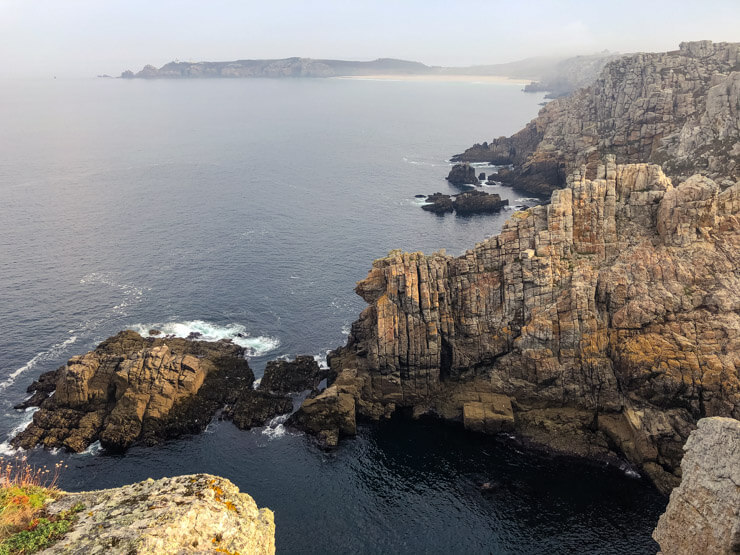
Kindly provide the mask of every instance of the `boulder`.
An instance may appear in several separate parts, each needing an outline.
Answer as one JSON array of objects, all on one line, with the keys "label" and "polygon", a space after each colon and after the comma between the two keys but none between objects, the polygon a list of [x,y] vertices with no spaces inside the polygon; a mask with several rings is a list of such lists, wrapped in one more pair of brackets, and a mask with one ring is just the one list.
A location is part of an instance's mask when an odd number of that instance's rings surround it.
[{"label": "boulder", "polygon": [[665,555],[690,555],[700,553],[723,555],[740,553],[740,420],[714,417],[700,420],[684,446],[684,457],[681,463],[682,475],[681,484],[672,491],[666,511],[660,518],[653,535]]},{"label": "boulder", "polygon": [[480,184],[475,174],[475,169],[467,163],[463,163],[461,164],[455,164],[450,171],[447,177],[447,181],[452,184],[457,186],[472,185],[478,185]]},{"label": "boulder", "polygon": [[497,212],[509,204],[509,200],[501,200],[500,195],[496,194],[491,194],[481,191],[475,190],[456,195],[452,205],[458,215],[465,215]]},{"label": "boulder", "polygon": [[428,204],[422,205],[423,210],[432,212],[438,214],[453,213],[453,202],[451,197],[438,192],[428,196],[426,200]]},{"label": "boulder", "polygon": [[235,403],[225,411],[225,416],[231,419],[238,428],[245,429],[263,426],[276,416],[289,413],[293,410],[293,403],[291,398],[283,395],[277,395],[263,391],[244,390],[239,396]]},{"label": "boulder", "polygon": [[281,393],[299,392],[316,389],[321,381],[326,377],[326,372],[321,370],[318,364],[312,356],[305,355],[296,357],[295,361],[277,360],[271,361],[267,363],[264,375],[259,385],[259,390]]},{"label": "boulder", "polygon": [[486,175],[484,172],[480,172],[478,176],[478,180],[482,182],[486,180]]},{"label": "boulder", "polygon": [[352,395],[340,391],[337,386],[332,386],[320,393],[305,400],[297,412],[287,420],[286,424],[315,436],[322,447],[333,447],[338,444],[340,437],[356,435],[355,401]]},{"label": "boulder", "polygon": [[253,498],[242,492],[229,480],[208,474],[196,474],[145,481],[117,488],[79,493],[60,492],[60,498],[46,505],[45,511],[52,516],[82,505],[73,527],[44,553],[104,553],[112,555],[128,555],[133,554],[164,555],[188,553],[237,553],[261,555],[273,555],[275,551],[275,533],[274,514],[270,509],[258,507]]}]

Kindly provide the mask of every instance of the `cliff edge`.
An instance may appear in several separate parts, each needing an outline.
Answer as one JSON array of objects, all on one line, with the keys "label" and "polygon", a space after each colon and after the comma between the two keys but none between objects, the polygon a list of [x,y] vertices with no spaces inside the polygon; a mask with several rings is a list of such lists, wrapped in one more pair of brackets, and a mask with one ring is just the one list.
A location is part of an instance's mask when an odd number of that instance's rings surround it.
[{"label": "cliff edge", "polygon": [[548,103],[526,127],[514,135],[475,145],[452,159],[456,161],[488,162],[498,165],[513,165],[512,170],[501,172],[497,179],[522,189],[545,195],[565,185],[567,175],[586,164],[587,177],[593,178],[599,162],[605,154],[615,154],[623,162],[648,162],[661,165],[666,174],[677,183],[698,172],[719,182],[740,179],[740,43],[714,43],[710,41],[682,42],[679,50],[663,53],[642,53],[620,57],[609,62],[593,84],[566,97]]},{"label": "cliff edge", "polygon": [[[701,417],[714,416],[740,417],[740,197],[740,182],[724,188],[704,176],[694,176],[675,187],[657,164],[619,164],[609,155],[591,180],[584,169],[572,173],[565,189],[554,191],[550,203],[513,214],[499,234],[480,243],[460,257],[394,252],[374,263],[371,271],[355,290],[369,305],[354,324],[346,345],[328,358],[334,376],[328,393],[309,399],[311,414],[302,409],[293,417],[302,427],[325,438],[352,434],[355,414],[379,419],[401,410],[461,421],[467,429],[489,433],[512,430],[524,438],[563,451],[589,457],[624,457],[647,472],[659,488],[666,492],[679,483],[683,444]],[[333,429],[321,433],[322,422]]]},{"label": "cliff edge", "polygon": [[681,464],[683,475],[680,486],[673,490],[665,513],[661,516],[652,537],[660,544],[663,555],[689,555],[699,553],[726,555],[740,552],[740,421],[727,418],[708,418],[699,421],[697,430],[692,432],[684,448],[685,454]]},{"label": "cliff edge", "polygon": [[50,554],[95,553],[118,554],[132,554],[217,553],[270,555],[275,553],[275,525],[272,511],[265,508],[259,509],[254,500],[226,479],[206,474],[197,474],[146,481],[118,488],[80,493],[67,493],[46,507],[46,511],[52,515],[84,504],[73,527],[58,543],[40,553]]}]

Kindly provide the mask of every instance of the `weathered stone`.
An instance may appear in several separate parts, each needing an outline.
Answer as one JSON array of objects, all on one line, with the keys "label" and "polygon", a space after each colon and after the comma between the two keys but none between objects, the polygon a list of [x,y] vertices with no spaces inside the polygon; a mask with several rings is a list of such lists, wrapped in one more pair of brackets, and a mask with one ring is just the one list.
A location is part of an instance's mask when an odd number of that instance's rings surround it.
[{"label": "weathered stone", "polygon": [[468,402],[463,405],[463,423],[465,427],[470,430],[488,433],[496,433],[514,430],[514,420],[513,411],[510,398],[504,395],[494,395],[490,402]]},{"label": "weathered stone", "polygon": [[711,180],[695,177],[675,188],[657,165],[637,164],[618,165],[608,156],[592,181],[581,170],[571,175],[565,189],[553,192],[550,204],[515,213],[500,232],[458,257],[395,251],[375,262],[366,279],[358,283],[356,291],[369,304],[352,327],[347,345],[328,357],[339,389],[354,397],[358,414],[382,419],[400,408],[412,408],[414,414],[432,413],[463,422],[467,405],[469,426],[486,429],[480,410],[494,394],[511,398],[515,432],[534,441],[584,456],[625,457],[642,468],[664,492],[679,482],[682,445],[700,417],[717,415],[740,417],[740,271],[740,183],[720,191]]},{"label": "weathered stone", "polygon": [[266,508],[259,509],[254,500],[226,479],[206,474],[198,474],[146,481],[118,488],[80,493],[63,493],[61,498],[45,507],[50,514],[56,514],[82,503],[84,507],[72,529],[53,546],[41,552],[45,554],[76,553],[125,555],[134,554],[166,555],[188,553],[242,553],[272,555],[275,551],[275,527],[273,512]]},{"label": "weathered stone", "polygon": [[[30,387],[38,386],[44,395],[29,427],[12,440],[15,446],[30,448],[38,444],[51,448],[62,447],[79,452],[98,439],[107,449],[124,450],[137,441],[153,444],[165,439],[202,431],[219,408],[236,400],[242,390],[250,390],[254,379],[241,347],[229,342],[206,342],[172,338],[144,338],[132,331],[124,331],[100,344],[95,350],[81,356],[73,356],[66,365],[42,377]],[[52,384],[56,391],[52,397],[47,396]]]},{"label": "weathered stone", "polygon": [[429,211],[438,214],[453,213],[453,202],[451,196],[437,192],[427,197],[426,200],[427,204],[422,205],[422,210]]},{"label": "weathered stone", "polygon": [[316,360],[311,356],[298,356],[294,361],[278,360],[271,361],[267,363],[264,375],[258,389],[278,393],[298,392],[317,388],[322,379],[326,378],[326,373],[322,372]]},{"label": "weathered stone", "polygon": [[652,537],[660,544],[663,555],[691,555],[699,553],[726,555],[740,552],[740,421],[728,418],[707,418],[699,421],[697,429],[691,433],[684,447],[685,454],[681,464],[682,478],[680,486],[674,489],[665,512],[660,518]]},{"label": "weathered stone", "polygon": [[306,399],[298,411],[291,416],[286,423],[291,426],[316,436],[321,444],[326,447],[336,446],[341,436],[354,436],[356,432],[356,421],[355,400],[353,396],[340,390],[336,385],[326,389],[317,395]]},{"label": "weathered stone", "polygon": [[599,161],[606,154],[616,154],[622,162],[649,162],[660,164],[667,175],[679,182],[698,172],[719,181],[728,178],[733,182],[740,179],[740,119],[737,106],[740,101],[740,43],[718,43],[700,41],[680,44],[680,50],[664,53],[641,53],[620,57],[609,62],[593,84],[545,105],[536,118],[515,135],[472,147],[462,154],[453,157],[453,161],[490,162],[498,165],[513,164],[513,171],[499,177],[500,181],[541,195],[564,186],[567,175],[586,164],[587,177],[595,178]]},{"label": "weathered stone", "polygon": [[447,176],[447,180],[454,185],[479,185],[479,181],[475,174],[475,169],[467,163],[463,163],[454,165]]},{"label": "weathered stone", "polygon": [[508,200],[502,200],[498,194],[491,194],[481,191],[475,190],[456,195],[452,205],[458,215],[482,214],[499,212],[505,206],[509,204]]},{"label": "weathered stone", "polygon": [[226,411],[226,416],[232,420],[236,426],[242,429],[249,429],[255,427],[263,426],[270,420],[276,416],[291,412],[293,408],[293,402],[289,397],[270,393],[263,391],[243,390],[232,407]]}]

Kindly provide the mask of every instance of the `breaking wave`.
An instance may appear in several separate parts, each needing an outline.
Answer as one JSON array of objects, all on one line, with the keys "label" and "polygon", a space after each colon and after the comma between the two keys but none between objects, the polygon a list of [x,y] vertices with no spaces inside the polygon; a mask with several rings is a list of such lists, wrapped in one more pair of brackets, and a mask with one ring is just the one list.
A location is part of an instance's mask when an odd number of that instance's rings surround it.
[{"label": "breaking wave", "polygon": [[234,323],[224,325],[220,325],[200,320],[191,321],[144,324],[136,324],[128,328],[146,337],[150,336],[149,330],[158,330],[165,336],[184,338],[192,337],[202,341],[218,341],[224,339],[228,339],[245,349],[247,356],[255,357],[264,355],[276,349],[280,344],[279,339],[267,336],[251,336],[243,325]]}]

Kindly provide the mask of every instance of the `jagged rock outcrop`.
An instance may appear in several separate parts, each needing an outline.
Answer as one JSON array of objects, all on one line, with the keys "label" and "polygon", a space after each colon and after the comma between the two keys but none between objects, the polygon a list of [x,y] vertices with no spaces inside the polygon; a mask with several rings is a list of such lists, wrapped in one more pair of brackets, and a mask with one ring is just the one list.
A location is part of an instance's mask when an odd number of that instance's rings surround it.
[{"label": "jagged rock outcrop", "polygon": [[617,165],[611,156],[590,181],[581,170],[571,175],[566,188],[552,193],[551,203],[513,214],[499,235],[486,240],[459,257],[394,252],[377,262],[355,291],[370,304],[353,325],[347,344],[329,357],[337,393],[352,396],[359,414],[373,418],[388,416],[400,408],[473,423],[470,428],[482,430],[513,429],[521,436],[562,450],[591,457],[624,457],[644,470],[666,492],[679,481],[682,446],[700,417],[740,415],[740,183],[724,189],[700,175],[674,187],[658,165],[636,164]]},{"label": "jagged rock outcrop", "polygon": [[81,553],[169,555],[176,553],[233,553],[271,555],[275,553],[275,528],[273,511],[266,508],[259,509],[254,500],[226,479],[206,474],[195,474],[142,482],[117,488],[80,493],[63,493],[61,497],[46,507],[47,513],[56,514],[80,504],[85,505],[73,527],[60,541],[40,553],[52,554]]},{"label": "jagged rock outcrop", "polygon": [[259,390],[283,393],[297,392],[316,389],[321,381],[326,377],[326,372],[322,371],[315,359],[310,355],[296,356],[294,361],[276,360],[267,363],[264,375],[259,384]]},{"label": "jagged rock outcrop", "polygon": [[622,57],[609,62],[593,84],[564,98],[548,103],[534,120],[516,134],[474,146],[452,160],[515,165],[504,181],[519,188],[541,194],[563,187],[567,174],[585,164],[588,178],[593,178],[599,161],[606,154],[616,154],[621,162],[650,162],[660,164],[666,174],[677,183],[696,173],[704,174],[720,182],[728,178],[735,182],[740,176],[740,43],[716,43],[701,41],[682,43],[679,50],[665,53],[642,53]]},{"label": "jagged rock outcrop", "polygon": [[457,186],[476,185],[481,184],[475,174],[475,168],[466,163],[462,163],[460,164],[455,164],[451,169],[446,179],[450,183]]},{"label": "jagged rock outcrop", "polygon": [[483,191],[473,190],[456,195],[452,205],[458,215],[482,214],[499,212],[505,206],[509,204],[509,200],[501,200],[500,195],[487,193]]},{"label": "jagged rock outcrop", "polygon": [[692,432],[684,448],[685,453],[681,466],[683,475],[680,486],[674,489],[665,512],[660,518],[652,537],[659,543],[663,555],[691,555],[701,553],[728,555],[740,553],[740,421],[728,418],[709,418],[698,421],[698,429]]},{"label": "jagged rock outcrop", "polygon": [[447,195],[437,192],[427,197],[426,200],[427,204],[422,205],[423,210],[443,215],[447,213],[452,213],[454,209],[451,195]]},{"label": "jagged rock outcrop", "polygon": [[[105,448],[122,451],[137,441],[153,444],[165,439],[202,431],[216,411],[226,404],[233,404],[243,392],[251,395],[254,376],[244,357],[244,349],[227,341],[207,342],[173,338],[144,338],[132,331],[124,331],[100,344],[95,350],[70,359],[66,365],[41,377],[31,388],[43,386],[44,398],[29,427],[13,439],[13,446],[29,448],[39,444],[49,448],[62,447],[79,453],[98,439]],[[52,385],[55,393],[49,396]]]},{"label": "jagged rock outcrop", "polygon": [[290,416],[286,423],[287,425],[304,431],[315,436],[323,447],[333,447],[338,444],[340,437],[350,437],[356,435],[356,418],[355,399],[352,395],[340,390],[337,386],[332,386],[306,399],[297,412]]},{"label": "jagged rock outcrop", "polygon": [[498,212],[505,206],[509,204],[509,200],[501,200],[500,195],[487,193],[483,191],[473,190],[461,193],[453,196],[440,193],[436,193],[427,197],[426,200],[428,204],[422,205],[422,209],[431,212],[442,215],[456,211],[458,215],[464,215],[494,213]]}]

